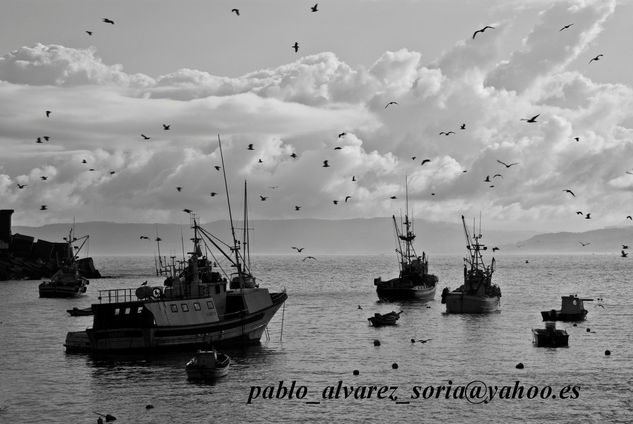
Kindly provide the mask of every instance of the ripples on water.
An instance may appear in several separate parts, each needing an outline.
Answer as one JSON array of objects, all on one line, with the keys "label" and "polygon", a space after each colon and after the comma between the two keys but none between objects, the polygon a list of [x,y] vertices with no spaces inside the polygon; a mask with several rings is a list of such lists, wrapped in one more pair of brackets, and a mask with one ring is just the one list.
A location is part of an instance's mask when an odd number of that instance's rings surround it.
[{"label": "ripples on water", "polygon": [[[570,256],[533,256],[527,257],[497,255],[497,270],[494,280],[502,287],[502,312],[485,316],[445,315],[438,296],[444,286],[456,287],[462,278],[461,256],[431,257],[430,268],[440,279],[435,301],[427,303],[378,303],[373,284],[374,276],[391,277],[398,273],[394,256],[320,256],[317,261],[302,261],[302,256],[255,256],[254,271],[262,285],[274,291],[286,288],[289,296],[284,312],[280,310],[269,325],[269,339],[262,338],[262,345],[226,351],[234,359],[228,376],[214,384],[192,383],[185,378],[184,365],[194,352],[128,356],[66,355],[62,346],[67,332],[90,327],[93,317],[71,317],[64,311],[74,306],[83,307],[96,300],[98,289],[135,287],[144,280],[160,285],[161,279],[152,276],[152,258],[95,258],[96,265],[107,278],[91,281],[87,296],[79,299],[38,299],[37,281],[2,282],[3,298],[0,313],[0,423],[53,423],[96,422],[94,411],[116,415],[117,423],[332,422],[358,423],[394,421],[407,422],[511,422],[630,422],[633,415],[632,318],[633,295],[630,260],[604,255]],[[414,386],[447,384],[450,379],[454,387],[477,379],[492,385],[513,385],[516,379],[525,385],[552,386],[554,393],[567,384],[581,386],[579,399],[492,400],[489,404],[473,405],[460,399],[408,399]],[[569,323],[558,323],[570,333],[569,349],[533,348],[530,329],[543,326],[539,311],[560,307],[560,296],[577,292],[581,297],[604,298],[603,308],[596,302],[587,302],[588,320],[574,327]],[[389,400],[321,400],[322,389],[343,379],[345,385],[398,385],[399,400],[410,400],[410,404],[398,404]],[[303,400],[258,400],[246,405],[251,385],[276,386],[282,381],[307,386],[309,395]],[[374,312],[404,311],[397,327],[373,328],[366,321]],[[427,344],[411,343],[410,338],[431,338]],[[522,371],[514,367],[519,361],[526,365]],[[318,405],[305,404],[306,400],[322,402]],[[603,355],[606,348],[612,351],[610,358]],[[375,347],[372,340],[379,339],[382,346]],[[146,411],[147,403],[156,407]]]}]

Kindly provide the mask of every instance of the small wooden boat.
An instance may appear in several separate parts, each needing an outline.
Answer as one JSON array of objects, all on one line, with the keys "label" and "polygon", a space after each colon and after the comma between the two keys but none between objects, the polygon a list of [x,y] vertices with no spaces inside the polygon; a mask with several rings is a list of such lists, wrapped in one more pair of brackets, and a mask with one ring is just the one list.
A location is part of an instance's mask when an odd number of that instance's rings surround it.
[{"label": "small wooden boat", "polygon": [[541,311],[541,314],[544,321],[580,321],[584,320],[588,312],[584,307],[583,301],[591,301],[594,299],[580,298],[576,295],[570,295],[568,296],[562,296],[562,306],[561,310],[557,310]]},{"label": "small wooden boat", "polygon": [[214,379],[227,376],[230,364],[230,357],[223,353],[213,350],[205,351],[200,349],[190,361],[188,361],[185,367],[188,377],[192,379]]},{"label": "small wooden boat", "polygon": [[68,309],[67,312],[72,316],[86,316],[93,315],[92,307],[81,308],[73,307],[72,309]]},{"label": "small wooden boat", "polygon": [[398,312],[393,311],[386,314],[375,313],[373,317],[369,317],[368,320],[374,327],[389,325],[396,325],[396,323],[399,318],[402,311]]},{"label": "small wooden boat", "polygon": [[546,322],[546,329],[532,329],[533,337],[533,344],[537,347],[567,347],[569,335],[565,330],[556,329],[555,322]]}]

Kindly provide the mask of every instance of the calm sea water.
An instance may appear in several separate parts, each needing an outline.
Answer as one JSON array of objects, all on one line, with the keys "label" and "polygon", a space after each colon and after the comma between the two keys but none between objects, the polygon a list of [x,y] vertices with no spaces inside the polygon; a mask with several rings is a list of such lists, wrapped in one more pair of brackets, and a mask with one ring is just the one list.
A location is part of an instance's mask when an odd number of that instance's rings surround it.
[{"label": "calm sea water", "polygon": [[[234,359],[228,376],[211,385],[187,381],[183,367],[193,352],[130,356],[67,355],[62,347],[67,332],[90,327],[93,317],[69,317],[65,309],[87,306],[96,300],[98,289],[135,287],[144,280],[160,285],[160,279],[152,276],[152,258],[95,258],[96,266],[109,278],[91,281],[87,295],[79,299],[38,299],[37,281],[1,282],[2,296],[0,311],[0,423],[95,423],[97,418],[93,411],[115,415],[118,423],[341,422],[345,423],[398,422],[631,422],[633,415],[633,289],[631,260],[613,256],[497,256],[496,282],[502,287],[502,312],[485,316],[446,315],[438,297],[444,285],[455,289],[462,277],[462,259],[458,256],[430,257],[430,270],[440,278],[436,300],[428,303],[378,303],[372,278],[398,275],[395,256],[320,256],[317,261],[302,261],[302,256],[256,256],[253,269],[261,284],[275,291],[286,288],[290,299],[269,325],[269,336],[258,346],[226,352]],[[586,303],[589,318],[576,326],[560,323],[570,334],[569,348],[553,349],[532,347],[530,329],[543,327],[539,311],[560,307],[560,296],[572,293],[605,300]],[[523,385],[525,391],[535,385],[541,394],[549,386],[556,398],[516,399],[494,399],[476,404],[452,396],[472,381],[480,381],[490,386]],[[345,398],[342,390],[323,400],[323,390],[340,382],[345,386],[396,386],[397,401],[386,398]],[[247,405],[249,394],[273,385],[276,392],[281,380],[288,390],[295,381],[294,399],[262,399],[262,394]],[[373,328],[368,325],[368,316],[393,310],[404,310],[397,327]],[[411,398],[417,385],[420,394],[442,385],[453,387],[449,397]],[[578,386],[576,399],[560,399],[560,389],[566,386]],[[298,386],[304,386],[307,393],[304,399],[296,399]],[[411,343],[411,338],[431,340],[426,343]],[[526,367],[521,370],[515,367],[520,361]]]}]

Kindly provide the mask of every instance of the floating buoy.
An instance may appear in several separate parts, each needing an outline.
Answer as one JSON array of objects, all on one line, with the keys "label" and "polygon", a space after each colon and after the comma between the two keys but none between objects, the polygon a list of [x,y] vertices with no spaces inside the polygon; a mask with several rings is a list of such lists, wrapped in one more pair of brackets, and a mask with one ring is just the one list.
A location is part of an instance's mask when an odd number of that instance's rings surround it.
[{"label": "floating buoy", "polygon": [[392,365],[392,369],[398,369],[398,365],[397,363],[393,363]]},{"label": "floating buoy", "polygon": [[145,409],[150,410],[148,409],[152,409],[155,407],[151,404],[147,404],[145,407]]},{"label": "floating buoy", "polygon": [[518,363],[516,366],[517,369],[524,369],[524,364],[522,363]]},{"label": "floating buoy", "polygon": [[586,332],[590,332],[591,331],[589,327],[588,329],[587,327]]},{"label": "floating buoy", "polygon": [[415,343],[415,339],[412,338],[411,341],[411,343]]},{"label": "floating buoy", "polygon": [[359,371],[358,370],[354,370],[353,373],[353,375],[358,376],[359,375]]},{"label": "floating buoy", "polygon": [[375,339],[373,342],[374,346],[380,346],[381,344],[379,340]]},{"label": "floating buoy", "polygon": [[610,350],[605,350],[604,354],[607,356],[610,356],[611,354]]}]

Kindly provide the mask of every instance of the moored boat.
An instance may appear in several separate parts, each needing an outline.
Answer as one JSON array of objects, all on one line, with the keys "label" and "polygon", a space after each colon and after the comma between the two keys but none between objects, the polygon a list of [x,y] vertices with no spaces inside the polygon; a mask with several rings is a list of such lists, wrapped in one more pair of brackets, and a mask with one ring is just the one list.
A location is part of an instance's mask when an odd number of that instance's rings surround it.
[{"label": "moored boat", "polygon": [[585,298],[580,298],[576,295],[573,294],[568,296],[562,296],[562,306],[560,310],[541,311],[541,314],[544,321],[580,321],[584,320],[588,312],[584,307],[584,301],[593,301],[593,299]]},{"label": "moored boat", "polygon": [[565,330],[556,329],[556,323],[552,321],[550,322],[546,322],[546,329],[532,329],[533,339],[533,344],[537,347],[567,347],[569,335]]},{"label": "moored boat", "polygon": [[413,224],[408,215],[408,189],[406,189],[406,213],[403,222],[398,226],[395,216],[392,216],[394,225],[397,243],[396,251],[399,261],[399,277],[383,281],[380,277],[374,279],[374,284],[379,298],[388,301],[402,299],[432,300],[435,294],[438,277],[428,272],[428,258],[424,252],[418,257],[413,245],[413,241],[416,236],[413,231]]},{"label": "moored boat", "polygon": [[[44,281],[38,286],[39,292],[39,297],[46,298],[58,297],[67,298],[77,297],[86,293],[89,280],[80,274],[77,258],[78,254],[88,239],[87,235],[80,238],[75,238],[72,226],[68,237],[64,237],[67,247],[65,257],[59,259],[59,269],[54,273],[49,281]],[[75,242],[82,242],[79,246],[75,246]]]},{"label": "moored boat", "polygon": [[214,350],[199,350],[192,359],[187,362],[185,368],[188,378],[193,379],[215,379],[223,377],[227,375],[230,367],[231,360],[229,356],[221,352]]},{"label": "moored boat", "polygon": [[486,267],[481,254],[481,250],[486,250],[486,246],[480,244],[481,234],[475,235],[471,238],[465,222],[464,216],[462,214],[462,221],[467,242],[467,248],[469,252],[469,258],[464,258],[464,283],[458,288],[452,291],[445,287],[442,293],[442,303],[446,303],[446,313],[488,313],[500,311],[500,305],[501,291],[499,287],[492,283],[491,279],[494,272],[495,263],[495,259],[493,258],[490,265]]},{"label": "moored boat", "polygon": [[[195,214],[190,212],[193,234],[193,248],[186,265],[182,271],[166,278],[163,286],[152,287],[144,284],[137,288],[106,290],[99,290],[99,303],[91,305],[94,315],[92,328],[67,334],[65,346],[67,352],[92,352],[176,349],[187,347],[201,347],[210,345],[258,343],[272,317],[288,298],[286,292],[270,293],[268,289],[257,286],[250,270],[247,237],[241,242],[236,239],[227,191],[231,231],[233,238],[232,244],[221,242],[229,248],[229,254],[223,250],[217,237],[211,234],[199,225]],[[207,255],[212,255],[211,245],[230,263],[224,269],[209,259]],[[235,289],[226,289],[230,279],[236,281],[250,282]],[[224,271],[231,267],[235,272],[229,276]]]},{"label": "moored boat", "polygon": [[73,307],[72,309],[68,309],[67,312],[68,313],[72,316],[88,316],[93,315],[92,307],[82,308]]},{"label": "moored boat", "polygon": [[390,325],[396,325],[397,321],[402,313],[402,311],[398,312],[393,311],[385,314],[375,313],[373,317],[368,317],[368,321],[375,327]]}]

